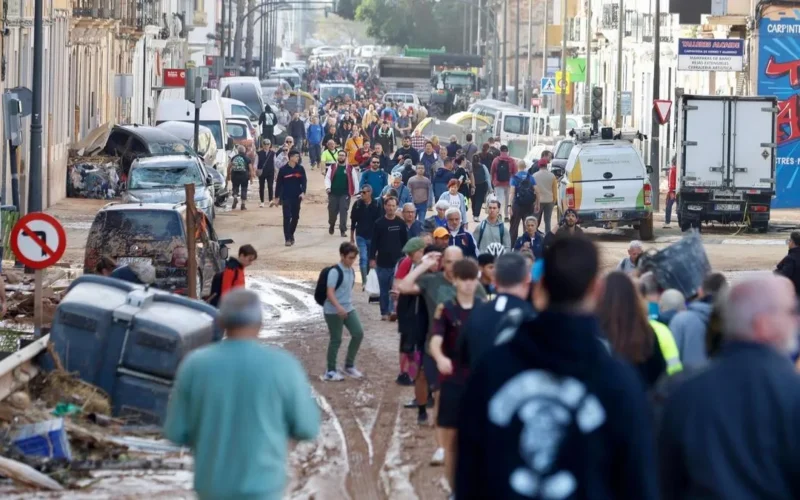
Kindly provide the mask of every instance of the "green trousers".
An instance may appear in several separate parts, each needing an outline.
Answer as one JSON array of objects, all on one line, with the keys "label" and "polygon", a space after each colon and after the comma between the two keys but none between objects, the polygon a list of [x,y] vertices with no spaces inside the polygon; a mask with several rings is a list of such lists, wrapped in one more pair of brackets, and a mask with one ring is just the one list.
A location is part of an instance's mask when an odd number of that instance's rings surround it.
[{"label": "green trousers", "polygon": [[356,311],[354,310],[347,314],[346,319],[342,319],[336,314],[325,314],[324,317],[329,331],[330,337],[327,355],[327,371],[335,371],[338,353],[342,340],[343,327],[346,327],[350,334],[351,338],[348,346],[345,364],[345,368],[354,367],[355,359],[361,343],[363,339],[363,329]]}]

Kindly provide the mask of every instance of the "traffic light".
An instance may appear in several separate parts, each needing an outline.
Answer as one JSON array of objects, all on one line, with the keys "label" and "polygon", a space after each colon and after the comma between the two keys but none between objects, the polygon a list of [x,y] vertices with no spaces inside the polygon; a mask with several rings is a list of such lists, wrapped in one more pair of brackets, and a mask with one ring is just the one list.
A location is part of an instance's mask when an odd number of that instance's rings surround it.
[{"label": "traffic light", "polygon": [[603,101],[603,88],[598,86],[594,86],[592,90],[591,111],[591,117],[593,129],[596,133],[599,127],[599,122],[602,117]]}]

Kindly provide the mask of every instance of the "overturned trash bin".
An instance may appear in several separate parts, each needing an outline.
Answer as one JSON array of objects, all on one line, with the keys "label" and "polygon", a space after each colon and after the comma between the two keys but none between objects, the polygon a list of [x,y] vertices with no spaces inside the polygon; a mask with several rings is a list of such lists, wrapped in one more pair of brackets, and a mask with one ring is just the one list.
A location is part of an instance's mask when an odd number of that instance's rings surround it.
[{"label": "overturned trash bin", "polygon": [[688,299],[697,294],[705,278],[712,270],[704,248],[700,234],[696,231],[692,231],[680,240],[658,251],[653,250],[642,255],[640,267],[643,272],[652,272],[662,289],[677,289]]},{"label": "overturned trash bin", "polygon": [[76,372],[81,379],[100,388],[111,397],[113,415],[121,417],[131,417],[140,423],[161,424],[166,415],[168,398],[179,364],[188,353],[197,348],[221,339],[223,333],[216,323],[217,310],[205,303],[165,292],[102,276],[86,275],[74,281],[58,307],[52,325],[50,338],[67,372]]}]

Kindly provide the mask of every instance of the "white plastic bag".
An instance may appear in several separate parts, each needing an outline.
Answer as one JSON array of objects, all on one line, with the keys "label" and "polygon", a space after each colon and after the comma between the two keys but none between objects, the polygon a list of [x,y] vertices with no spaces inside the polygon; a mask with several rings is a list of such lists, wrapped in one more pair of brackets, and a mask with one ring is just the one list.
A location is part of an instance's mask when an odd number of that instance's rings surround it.
[{"label": "white plastic bag", "polygon": [[378,277],[375,269],[371,269],[368,274],[366,282],[365,289],[368,295],[373,296],[380,296],[380,287]]}]

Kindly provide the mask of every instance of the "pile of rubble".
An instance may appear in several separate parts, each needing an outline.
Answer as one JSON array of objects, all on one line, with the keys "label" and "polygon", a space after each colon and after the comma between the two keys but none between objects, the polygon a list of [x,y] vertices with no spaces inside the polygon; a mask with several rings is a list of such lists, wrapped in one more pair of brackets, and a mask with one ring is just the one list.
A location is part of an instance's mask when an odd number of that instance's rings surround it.
[{"label": "pile of rubble", "polygon": [[[34,305],[34,275],[25,273],[20,269],[6,267],[3,271],[6,284],[6,313],[3,317],[14,323],[28,324],[33,321]],[[43,280],[43,314],[42,323],[47,324],[51,323],[58,305],[63,297],[72,277],[72,270],[65,268],[54,267]]]},{"label": "pile of rubble", "polygon": [[159,439],[161,431],[159,427],[112,417],[109,397],[101,390],[64,371],[50,343],[47,354],[55,357],[57,367],[54,371],[38,375],[29,381],[24,389],[13,393],[0,403],[0,476],[8,479],[0,481],[0,491],[7,493],[9,487],[35,488],[42,490],[88,489],[97,479],[93,473],[101,471],[191,470],[192,464],[186,450]]},{"label": "pile of rubble", "polygon": [[67,196],[73,198],[113,199],[120,191],[121,166],[119,158],[107,156],[91,156],[89,157],[70,157],[68,163],[68,169]]}]

